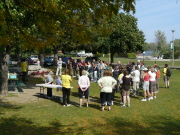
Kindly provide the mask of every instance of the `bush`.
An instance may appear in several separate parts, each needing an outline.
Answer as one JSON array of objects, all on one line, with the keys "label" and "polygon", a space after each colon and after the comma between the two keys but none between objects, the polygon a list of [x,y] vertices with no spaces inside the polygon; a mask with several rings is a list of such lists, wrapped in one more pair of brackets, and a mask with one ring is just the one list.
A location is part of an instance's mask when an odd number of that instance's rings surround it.
[{"label": "bush", "polygon": [[136,54],[134,53],[127,53],[127,58],[136,58]]}]

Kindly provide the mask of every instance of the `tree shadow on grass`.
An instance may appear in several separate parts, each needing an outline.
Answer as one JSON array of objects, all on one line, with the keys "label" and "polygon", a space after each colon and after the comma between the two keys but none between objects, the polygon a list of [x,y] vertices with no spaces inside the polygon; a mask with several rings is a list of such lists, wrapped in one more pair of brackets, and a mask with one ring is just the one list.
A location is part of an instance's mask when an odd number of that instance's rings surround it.
[{"label": "tree shadow on grass", "polygon": [[1,99],[0,100],[0,115],[4,115],[7,114],[3,111],[7,110],[6,111],[9,109],[14,110],[18,110],[22,108],[21,106],[18,106],[5,101]]},{"label": "tree shadow on grass", "polygon": [[[107,120],[107,124],[105,125],[95,125],[98,126],[105,126],[110,125],[110,127],[106,127],[109,128],[111,128],[112,126],[113,132],[113,134],[125,134],[132,135],[136,134],[140,135],[143,134],[150,135],[161,134],[165,135],[174,134],[180,134],[180,120],[175,121],[173,120],[172,122],[172,118],[168,118],[163,116],[159,116],[153,117],[154,116],[149,116],[147,117],[153,118],[150,120],[142,121],[142,119],[139,123],[137,118],[137,120],[129,120],[118,117],[111,118],[107,119],[105,118]],[[145,116],[143,117],[145,118],[148,116]]]},{"label": "tree shadow on grass", "polygon": [[49,122],[49,126],[40,126],[34,125],[34,123],[30,120],[28,120],[24,118],[19,118],[15,116],[13,116],[9,118],[1,118],[0,121],[0,135],[14,135],[18,134],[27,135],[46,135],[59,134],[63,135],[70,134],[78,133],[76,134],[82,134],[82,133],[85,129],[85,127],[82,127],[76,128],[77,123],[75,123],[71,125],[63,125],[57,120],[50,123]]},{"label": "tree shadow on grass", "polygon": [[[87,129],[89,133],[94,134],[109,134],[118,135],[122,134],[127,135],[125,134],[132,135],[136,134],[140,135],[143,134],[150,135],[161,134],[165,135],[174,134],[180,134],[180,130],[179,126],[180,122],[179,120],[175,121],[173,120],[172,122],[172,118],[168,118],[163,116],[156,116],[156,119],[151,116],[148,116],[152,118],[153,119],[146,121],[140,121],[132,119],[125,119],[121,117],[101,118],[105,120],[106,121],[99,121],[93,120],[89,122],[92,122],[88,125],[84,125],[79,123],[73,122],[68,122],[71,124],[61,124],[61,120],[55,120],[49,123],[49,126],[42,126],[41,124],[35,125],[33,121],[24,118],[20,118],[16,116],[12,116],[9,118],[0,118],[0,135],[14,135],[18,134],[33,135],[47,135],[58,134],[62,135],[71,134],[83,134],[87,133],[86,131]],[[80,124],[81,126],[78,125]]]}]

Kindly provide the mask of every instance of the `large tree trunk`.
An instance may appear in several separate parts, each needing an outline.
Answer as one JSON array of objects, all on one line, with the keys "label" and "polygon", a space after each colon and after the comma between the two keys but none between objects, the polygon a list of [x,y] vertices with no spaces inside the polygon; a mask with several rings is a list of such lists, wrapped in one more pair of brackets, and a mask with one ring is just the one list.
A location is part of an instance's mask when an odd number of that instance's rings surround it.
[{"label": "large tree trunk", "polygon": [[115,54],[111,53],[111,63],[115,62],[114,61],[114,55]]},{"label": "large tree trunk", "polygon": [[40,53],[39,55],[40,65],[42,67],[44,67],[44,50],[42,50],[44,49],[40,50],[39,54]]},{"label": "large tree trunk", "polygon": [[[0,65],[1,63],[0,67],[1,71],[0,78],[1,76],[0,81],[0,95],[4,96],[8,95],[8,68],[9,54],[9,49],[10,49],[8,45],[5,49],[5,52],[4,49],[1,50],[0,59]],[[3,50],[4,52],[2,52]]]},{"label": "large tree trunk", "polygon": [[57,65],[58,55],[59,46],[57,44],[54,49],[54,65]]}]

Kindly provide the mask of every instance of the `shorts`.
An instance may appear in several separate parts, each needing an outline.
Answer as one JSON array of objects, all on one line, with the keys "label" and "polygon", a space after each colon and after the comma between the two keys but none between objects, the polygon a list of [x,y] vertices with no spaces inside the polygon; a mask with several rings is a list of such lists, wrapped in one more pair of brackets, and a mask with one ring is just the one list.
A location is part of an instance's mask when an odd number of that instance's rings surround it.
[{"label": "shorts", "polygon": [[78,87],[79,97],[81,100],[84,95],[86,99],[88,99],[89,93],[89,88],[85,91],[83,91],[79,88]]},{"label": "shorts", "polygon": [[166,76],[164,76],[164,82],[165,84],[168,83],[170,77]]},{"label": "shorts", "polygon": [[135,90],[139,89],[139,82],[137,81],[133,81],[133,90]]},{"label": "shorts", "polygon": [[144,81],[143,84],[143,89],[144,91],[149,90],[149,81]]},{"label": "shorts", "polygon": [[129,96],[130,94],[130,90],[127,91],[125,90],[124,89],[122,95],[125,96]]}]

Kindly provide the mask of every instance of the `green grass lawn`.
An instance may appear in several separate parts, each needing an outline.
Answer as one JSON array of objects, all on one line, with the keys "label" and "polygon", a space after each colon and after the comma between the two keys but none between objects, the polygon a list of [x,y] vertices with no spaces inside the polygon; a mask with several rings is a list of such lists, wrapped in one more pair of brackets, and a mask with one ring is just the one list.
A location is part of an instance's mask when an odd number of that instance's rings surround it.
[{"label": "green grass lawn", "polygon": [[[180,70],[172,69],[172,75],[171,80],[170,89],[165,89],[164,87],[162,74],[161,73],[160,87],[160,91],[157,95],[157,98],[150,101],[143,102],[139,101],[144,97],[140,96],[135,98],[131,97],[131,107],[121,108],[119,103],[120,99],[119,98],[120,94],[116,93],[115,101],[115,105],[113,105],[111,111],[107,111],[107,109],[103,112],[99,110],[100,108],[99,98],[100,90],[97,83],[91,83],[90,94],[90,101],[89,108],[86,108],[85,105],[81,108],[78,107],[79,101],[77,90],[77,80],[73,80],[72,85],[74,87],[71,92],[71,102],[73,106],[69,107],[63,107],[61,102],[58,97],[51,100],[45,99],[38,102],[22,104],[18,103],[18,104],[7,103],[0,101],[0,135],[53,135],[51,134],[62,135],[70,134],[77,135],[81,134],[116,135],[125,135],[130,134],[145,135],[173,135],[180,134],[180,93],[179,86],[180,88],[179,78]],[[42,79],[37,79],[32,81],[35,83],[43,83]],[[54,94],[61,95],[61,92],[57,92],[53,89]],[[140,91],[142,94],[142,89]]]}]

